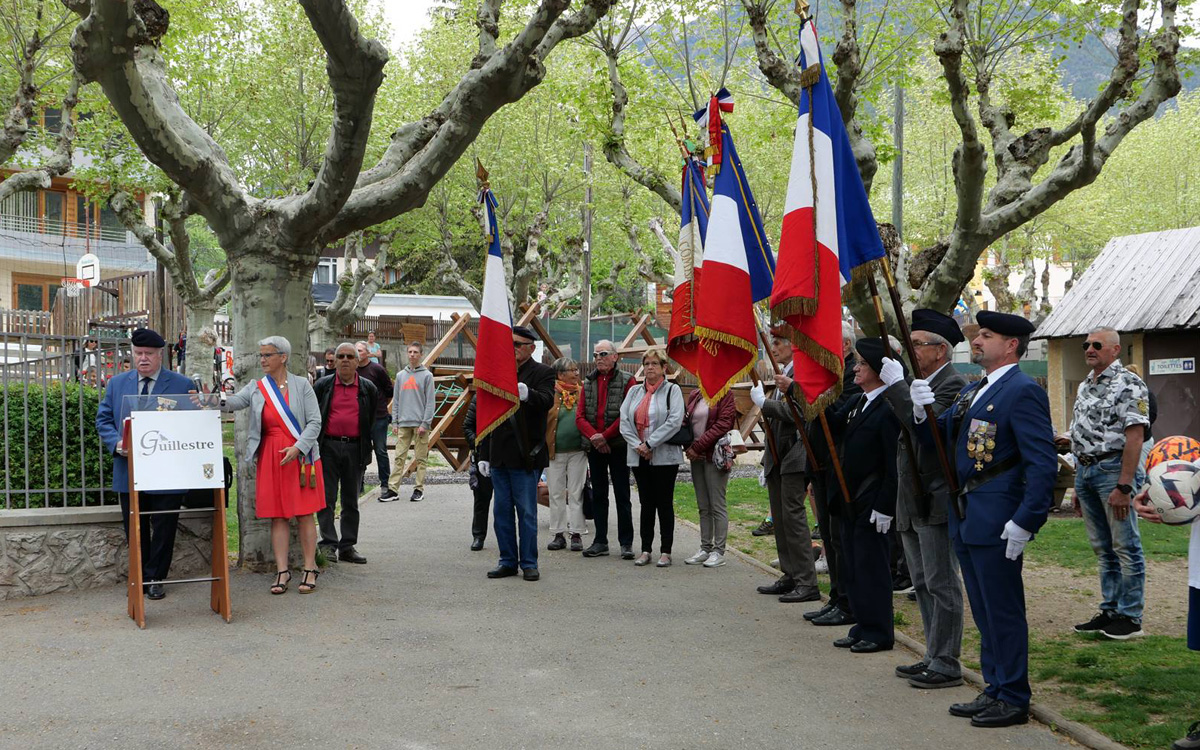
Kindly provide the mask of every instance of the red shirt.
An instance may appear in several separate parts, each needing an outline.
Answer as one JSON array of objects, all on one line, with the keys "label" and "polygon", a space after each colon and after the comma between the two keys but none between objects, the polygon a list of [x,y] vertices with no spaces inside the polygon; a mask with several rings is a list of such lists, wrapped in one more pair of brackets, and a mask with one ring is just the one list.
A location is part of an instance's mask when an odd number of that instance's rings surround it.
[{"label": "red shirt", "polygon": [[[576,424],[585,439],[590,440],[595,434],[601,434],[607,442],[613,440],[620,435],[619,418],[610,425],[605,425],[605,418],[609,380],[616,374],[616,368],[608,372],[599,374],[597,378],[597,424],[593,425],[588,420],[588,415],[589,410],[586,403],[586,392],[581,390],[576,416]],[[623,394],[627,394],[635,381],[633,377],[627,381]]]},{"label": "red shirt", "polygon": [[326,427],[326,434],[333,437],[341,437],[354,438],[359,437],[358,377],[357,373],[351,384],[345,385],[335,373],[333,384],[333,391],[329,415]]}]

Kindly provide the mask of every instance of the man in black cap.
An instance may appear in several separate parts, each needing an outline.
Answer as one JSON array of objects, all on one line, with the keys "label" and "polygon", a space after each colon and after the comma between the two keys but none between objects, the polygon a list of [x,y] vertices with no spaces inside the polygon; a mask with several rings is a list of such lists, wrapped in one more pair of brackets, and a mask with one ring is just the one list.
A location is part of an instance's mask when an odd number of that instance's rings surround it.
[{"label": "man in black cap", "polygon": [[[903,428],[899,445],[897,517],[896,524],[921,613],[926,647],[924,655],[916,664],[896,667],[896,676],[908,679],[910,686],[933,689],[962,684],[960,657],[964,610],[960,579],[953,559],[948,527],[951,497],[935,446],[918,444],[914,431],[912,401],[900,361],[884,357],[879,377],[890,386],[885,394]],[[967,382],[950,361],[954,347],[965,339],[953,318],[933,310],[919,308],[912,313],[911,338],[915,350],[917,375],[927,381],[935,393],[934,414],[947,410]]]},{"label": "man in black cap", "polygon": [[850,649],[851,653],[869,653],[893,649],[894,631],[888,532],[895,515],[897,483],[897,442],[902,428],[884,394],[888,387],[878,376],[886,350],[882,339],[864,338],[856,341],[855,380],[864,393],[846,404],[835,416],[831,425],[838,433],[838,450],[851,503],[843,509],[841,530],[843,552],[840,571],[840,582],[846,590],[857,621],[846,636],[835,641],[834,646]]},{"label": "man in black cap", "polygon": [[[109,381],[96,418],[97,429],[106,449],[114,455],[112,487],[119,497],[125,531],[128,538],[130,512],[128,456],[124,441],[124,420],[129,417],[126,396],[153,396],[167,394],[186,394],[196,388],[191,380],[162,366],[162,355],[166,342],[157,332],[145,328],[134,330],[131,339],[135,369],[119,373]],[[143,579],[146,583],[148,598],[157,600],[165,597],[165,587],[157,581],[165,580],[169,572],[178,522],[178,514],[166,513],[151,516],[149,524],[142,524],[141,545]],[[141,506],[144,511],[179,510],[183,503],[185,492],[157,491],[140,493]]]},{"label": "man in black cap", "polygon": [[489,434],[490,444],[486,460],[481,456],[478,465],[479,472],[492,480],[494,492],[494,528],[500,553],[498,565],[486,575],[491,579],[517,575],[519,566],[526,581],[536,581],[540,577],[537,565],[537,486],[539,475],[550,464],[545,439],[547,415],[554,401],[555,375],[551,367],[538,363],[532,358],[537,337],[532,330],[514,325],[512,332],[517,368],[519,409]]},{"label": "man in black cap", "polygon": [[[982,366],[986,375],[978,384],[966,387],[937,421],[953,460],[960,489],[956,502],[963,518],[950,514],[949,531],[958,559],[973,615],[981,637],[981,666],[986,688],[973,702],[950,705],[952,715],[970,718],[973,726],[998,727],[1027,723],[1031,693],[1028,678],[1028,634],[1022,576],[1023,548],[1047,519],[1058,469],[1047,392],[1017,366],[1035,326],[1020,316],[983,311],[976,316],[981,330],[972,341],[972,361]],[[931,448],[932,434],[923,407],[937,403],[936,394],[926,379],[917,379],[910,386],[918,437]]]}]

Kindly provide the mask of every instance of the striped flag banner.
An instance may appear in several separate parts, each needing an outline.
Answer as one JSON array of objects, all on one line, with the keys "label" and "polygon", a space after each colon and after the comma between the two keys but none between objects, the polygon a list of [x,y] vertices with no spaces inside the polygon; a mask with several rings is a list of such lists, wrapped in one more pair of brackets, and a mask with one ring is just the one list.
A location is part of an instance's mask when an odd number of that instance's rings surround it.
[{"label": "striped flag banner", "polygon": [[694,158],[688,158],[683,168],[682,179],[682,204],[681,226],[675,262],[674,288],[667,351],[669,357],[693,375],[697,374],[699,344],[695,336],[695,315],[693,299],[699,288],[699,272],[703,257],[703,249],[708,226],[710,208],[702,164]]},{"label": "striped flag banner", "polygon": [[474,371],[474,384],[476,391],[477,440],[481,440],[518,409],[519,403],[516,366],[512,335],[512,318],[509,304],[496,215],[497,202],[486,182],[480,191],[478,200],[484,206],[483,215],[484,231],[488,244]]}]

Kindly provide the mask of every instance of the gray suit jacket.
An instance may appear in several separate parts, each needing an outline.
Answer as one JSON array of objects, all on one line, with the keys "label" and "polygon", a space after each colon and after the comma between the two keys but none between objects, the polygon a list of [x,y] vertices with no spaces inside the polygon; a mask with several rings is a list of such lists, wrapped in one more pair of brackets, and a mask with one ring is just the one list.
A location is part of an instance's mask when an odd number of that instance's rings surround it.
[{"label": "gray suit jacket", "polygon": [[[907,385],[898,384],[885,391],[884,396],[891,405],[903,428],[897,458],[898,468],[897,529],[902,530],[929,525],[947,524],[950,500],[947,483],[934,445],[921,445],[915,433],[911,396]],[[939,415],[948,408],[968,381],[949,363],[935,375],[930,384],[935,394],[934,412]],[[913,461],[912,450],[916,446],[916,462],[924,489],[930,496],[930,515],[923,519],[919,514],[913,475]]]},{"label": "gray suit jacket", "polygon": [[[289,372],[287,376],[288,394],[288,406],[301,425],[301,437],[295,444],[304,456],[313,451],[314,461],[319,458],[318,440],[322,425],[322,420],[318,402],[314,391],[307,379]],[[241,458],[248,461],[255,460],[261,438],[262,424],[262,411],[265,405],[265,399],[258,387],[258,379],[250,382],[237,393],[228,397],[222,411],[230,412],[250,407],[248,431],[247,455]]]},{"label": "gray suit jacket", "polygon": [[[780,474],[804,473],[807,468],[807,452],[796,428],[796,424],[786,401],[769,398],[763,404],[762,413],[769,420],[768,425],[775,437],[775,442],[780,454]],[[766,473],[770,474],[775,468],[775,462],[769,447],[764,451],[763,465]],[[793,388],[793,393],[798,393],[798,389]]]}]

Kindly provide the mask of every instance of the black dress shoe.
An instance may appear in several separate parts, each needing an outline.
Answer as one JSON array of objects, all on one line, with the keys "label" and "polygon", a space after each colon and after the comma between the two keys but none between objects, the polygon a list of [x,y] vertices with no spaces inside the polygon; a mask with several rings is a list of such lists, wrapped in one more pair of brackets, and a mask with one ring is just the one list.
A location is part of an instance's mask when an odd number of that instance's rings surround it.
[{"label": "black dress shoe", "polygon": [[936,689],[952,687],[962,685],[963,681],[962,677],[954,677],[941,673],[926,670],[921,673],[908,678],[908,682],[912,687],[924,689]]},{"label": "black dress shoe", "polygon": [[160,600],[166,598],[166,593],[165,586],[160,583],[154,582],[147,585],[147,597],[151,600]]},{"label": "black dress shoe", "polygon": [[487,572],[487,577],[490,579],[496,579],[514,576],[518,574],[518,569],[513,567],[501,566],[497,566],[497,567]]},{"label": "black dress shoe", "polygon": [[997,700],[987,708],[971,718],[972,726],[988,728],[1004,727],[1028,723],[1029,719],[1028,707],[1015,706],[1002,700]]},{"label": "black dress shoe", "polygon": [[470,546],[471,551],[479,551],[483,549],[484,543],[484,539],[481,537],[475,537],[472,542]]},{"label": "black dress shoe", "polygon": [[609,556],[609,548],[607,544],[601,544],[593,543],[581,553],[583,557],[588,557]]},{"label": "black dress shoe", "polygon": [[796,585],[794,581],[786,577],[782,577],[769,584],[756,587],[759,594],[779,596],[788,593],[795,589]]},{"label": "black dress shoe", "polygon": [[525,581],[536,581],[540,579],[540,574],[538,568],[528,568],[523,570],[523,577]]},{"label": "black dress shoe", "polygon": [[833,645],[838,648],[844,648],[848,649],[853,647],[856,644],[860,642],[860,639],[852,636],[845,636],[845,637],[837,639],[833,642]]},{"label": "black dress shoe", "polygon": [[974,700],[968,703],[959,703],[951,704],[948,712],[955,716],[969,718],[974,716],[984,711],[997,701],[985,693],[980,693]]},{"label": "black dress shoe", "polygon": [[926,671],[929,665],[924,661],[920,661],[910,665],[897,666],[895,669],[895,676],[906,679],[919,675]]},{"label": "black dress shoe", "polygon": [[621,560],[633,560],[635,556],[631,545],[621,545]]},{"label": "black dress shoe", "polygon": [[778,600],[783,603],[795,603],[815,601],[819,601],[821,597],[820,592],[817,586],[796,586],[793,590],[778,597]]},{"label": "black dress shoe", "polygon": [[803,619],[810,622],[820,617],[830,614],[837,607],[831,601],[820,609],[807,612],[803,614]]},{"label": "black dress shoe", "polygon": [[833,611],[826,615],[816,618],[810,622],[816,626],[842,626],[854,624],[857,622],[855,618],[839,608],[835,608]]},{"label": "black dress shoe", "polygon": [[860,640],[849,648],[852,653],[872,653],[884,651],[888,651],[893,649],[893,643],[883,644],[864,640]]},{"label": "black dress shoe", "polygon": [[340,561],[353,563],[356,564],[364,564],[367,562],[367,558],[358,553],[354,547],[350,547],[340,551],[338,557]]}]

